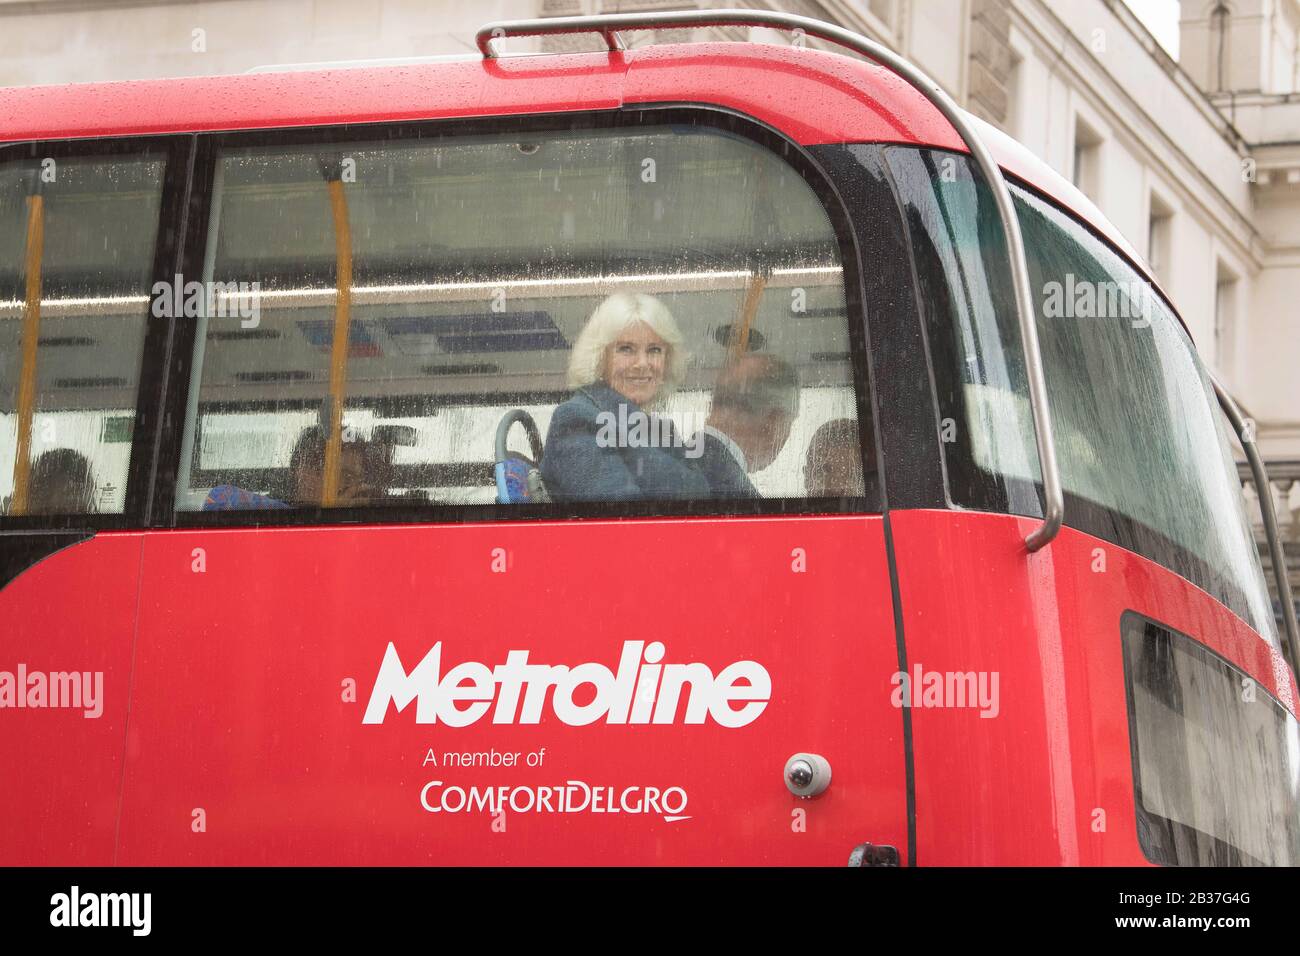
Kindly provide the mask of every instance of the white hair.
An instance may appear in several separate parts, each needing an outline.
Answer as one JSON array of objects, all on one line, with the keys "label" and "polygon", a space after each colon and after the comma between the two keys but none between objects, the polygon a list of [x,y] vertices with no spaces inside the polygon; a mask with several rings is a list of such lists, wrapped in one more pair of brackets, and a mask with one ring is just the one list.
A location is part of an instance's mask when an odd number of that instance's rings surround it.
[{"label": "white hair", "polygon": [[657,399],[665,398],[683,381],[688,355],[684,347],[684,340],[675,319],[662,301],[650,295],[638,293],[615,293],[603,300],[593,312],[574,344],[567,372],[567,383],[570,388],[580,388],[601,379],[606,350],[629,327],[639,322],[644,323],[668,345],[663,387]]}]

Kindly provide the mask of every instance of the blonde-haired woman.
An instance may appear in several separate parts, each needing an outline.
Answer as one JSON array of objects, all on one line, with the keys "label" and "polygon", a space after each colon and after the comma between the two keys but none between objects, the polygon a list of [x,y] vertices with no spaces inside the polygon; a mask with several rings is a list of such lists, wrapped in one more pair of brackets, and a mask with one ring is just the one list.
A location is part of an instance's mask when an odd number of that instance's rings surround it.
[{"label": "blonde-haired woman", "polygon": [[649,412],[663,401],[682,380],[687,357],[676,321],[663,303],[650,295],[622,292],[608,297],[596,308],[574,345],[568,371],[568,384],[576,393],[555,410],[543,450],[541,473],[551,496],[556,500],[592,500],[607,501],[709,497],[708,482],[693,462],[692,451],[667,421]]}]

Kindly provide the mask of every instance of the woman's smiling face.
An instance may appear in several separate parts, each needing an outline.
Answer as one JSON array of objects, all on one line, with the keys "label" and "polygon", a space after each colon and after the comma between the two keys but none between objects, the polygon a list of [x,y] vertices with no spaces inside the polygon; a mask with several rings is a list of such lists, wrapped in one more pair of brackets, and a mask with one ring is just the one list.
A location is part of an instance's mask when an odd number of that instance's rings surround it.
[{"label": "woman's smiling face", "polygon": [[643,322],[635,322],[622,331],[606,349],[603,378],[610,387],[638,405],[645,406],[655,399],[663,385],[670,346]]}]

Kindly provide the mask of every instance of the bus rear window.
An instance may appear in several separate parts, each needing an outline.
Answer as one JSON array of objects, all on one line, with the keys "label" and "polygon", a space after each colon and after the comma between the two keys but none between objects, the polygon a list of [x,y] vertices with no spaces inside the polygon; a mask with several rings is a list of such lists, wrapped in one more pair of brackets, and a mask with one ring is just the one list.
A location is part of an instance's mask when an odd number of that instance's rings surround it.
[{"label": "bus rear window", "polygon": [[[226,137],[218,151],[204,280],[229,307],[201,315],[177,511],[314,509],[318,506],[546,504],[827,498],[860,500],[874,484],[862,465],[841,243],[823,203],[801,173],[778,152],[741,135],[700,125],[641,125],[573,128],[454,133],[423,126],[384,139],[304,144],[261,133]],[[340,492],[326,490],[332,441],[337,453]],[[523,414],[542,440],[530,446],[511,418]],[[337,328],[347,328],[347,343],[334,347]]]},{"label": "bus rear window", "polygon": [[[1224,427],[1208,378],[1183,327],[1157,293],[1122,257],[1064,212],[1014,184],[1012,190],[1024,239],[1066,503],[1066,524],[1158,561],[1212,594],[1277,647],[1277,634]],[[989,192],[976,184],[967,160],[944,153],[900,148],[889,151],[890,167],[907,214],[929,334],[941,418],[952,421],[952,441],[944,445],[951,499],[962,506],[1036,516],[1042,515],[1040,473],[1005,243]]]},{"label": "bus rear window", "polygon": [[1131,613],[1121,621],[1139,840],[1146,856],[1157,864],[1206,866],[1295,865],[1300,862],[1300,733],[1295,717],[1248,676],[1192,639]]}]

